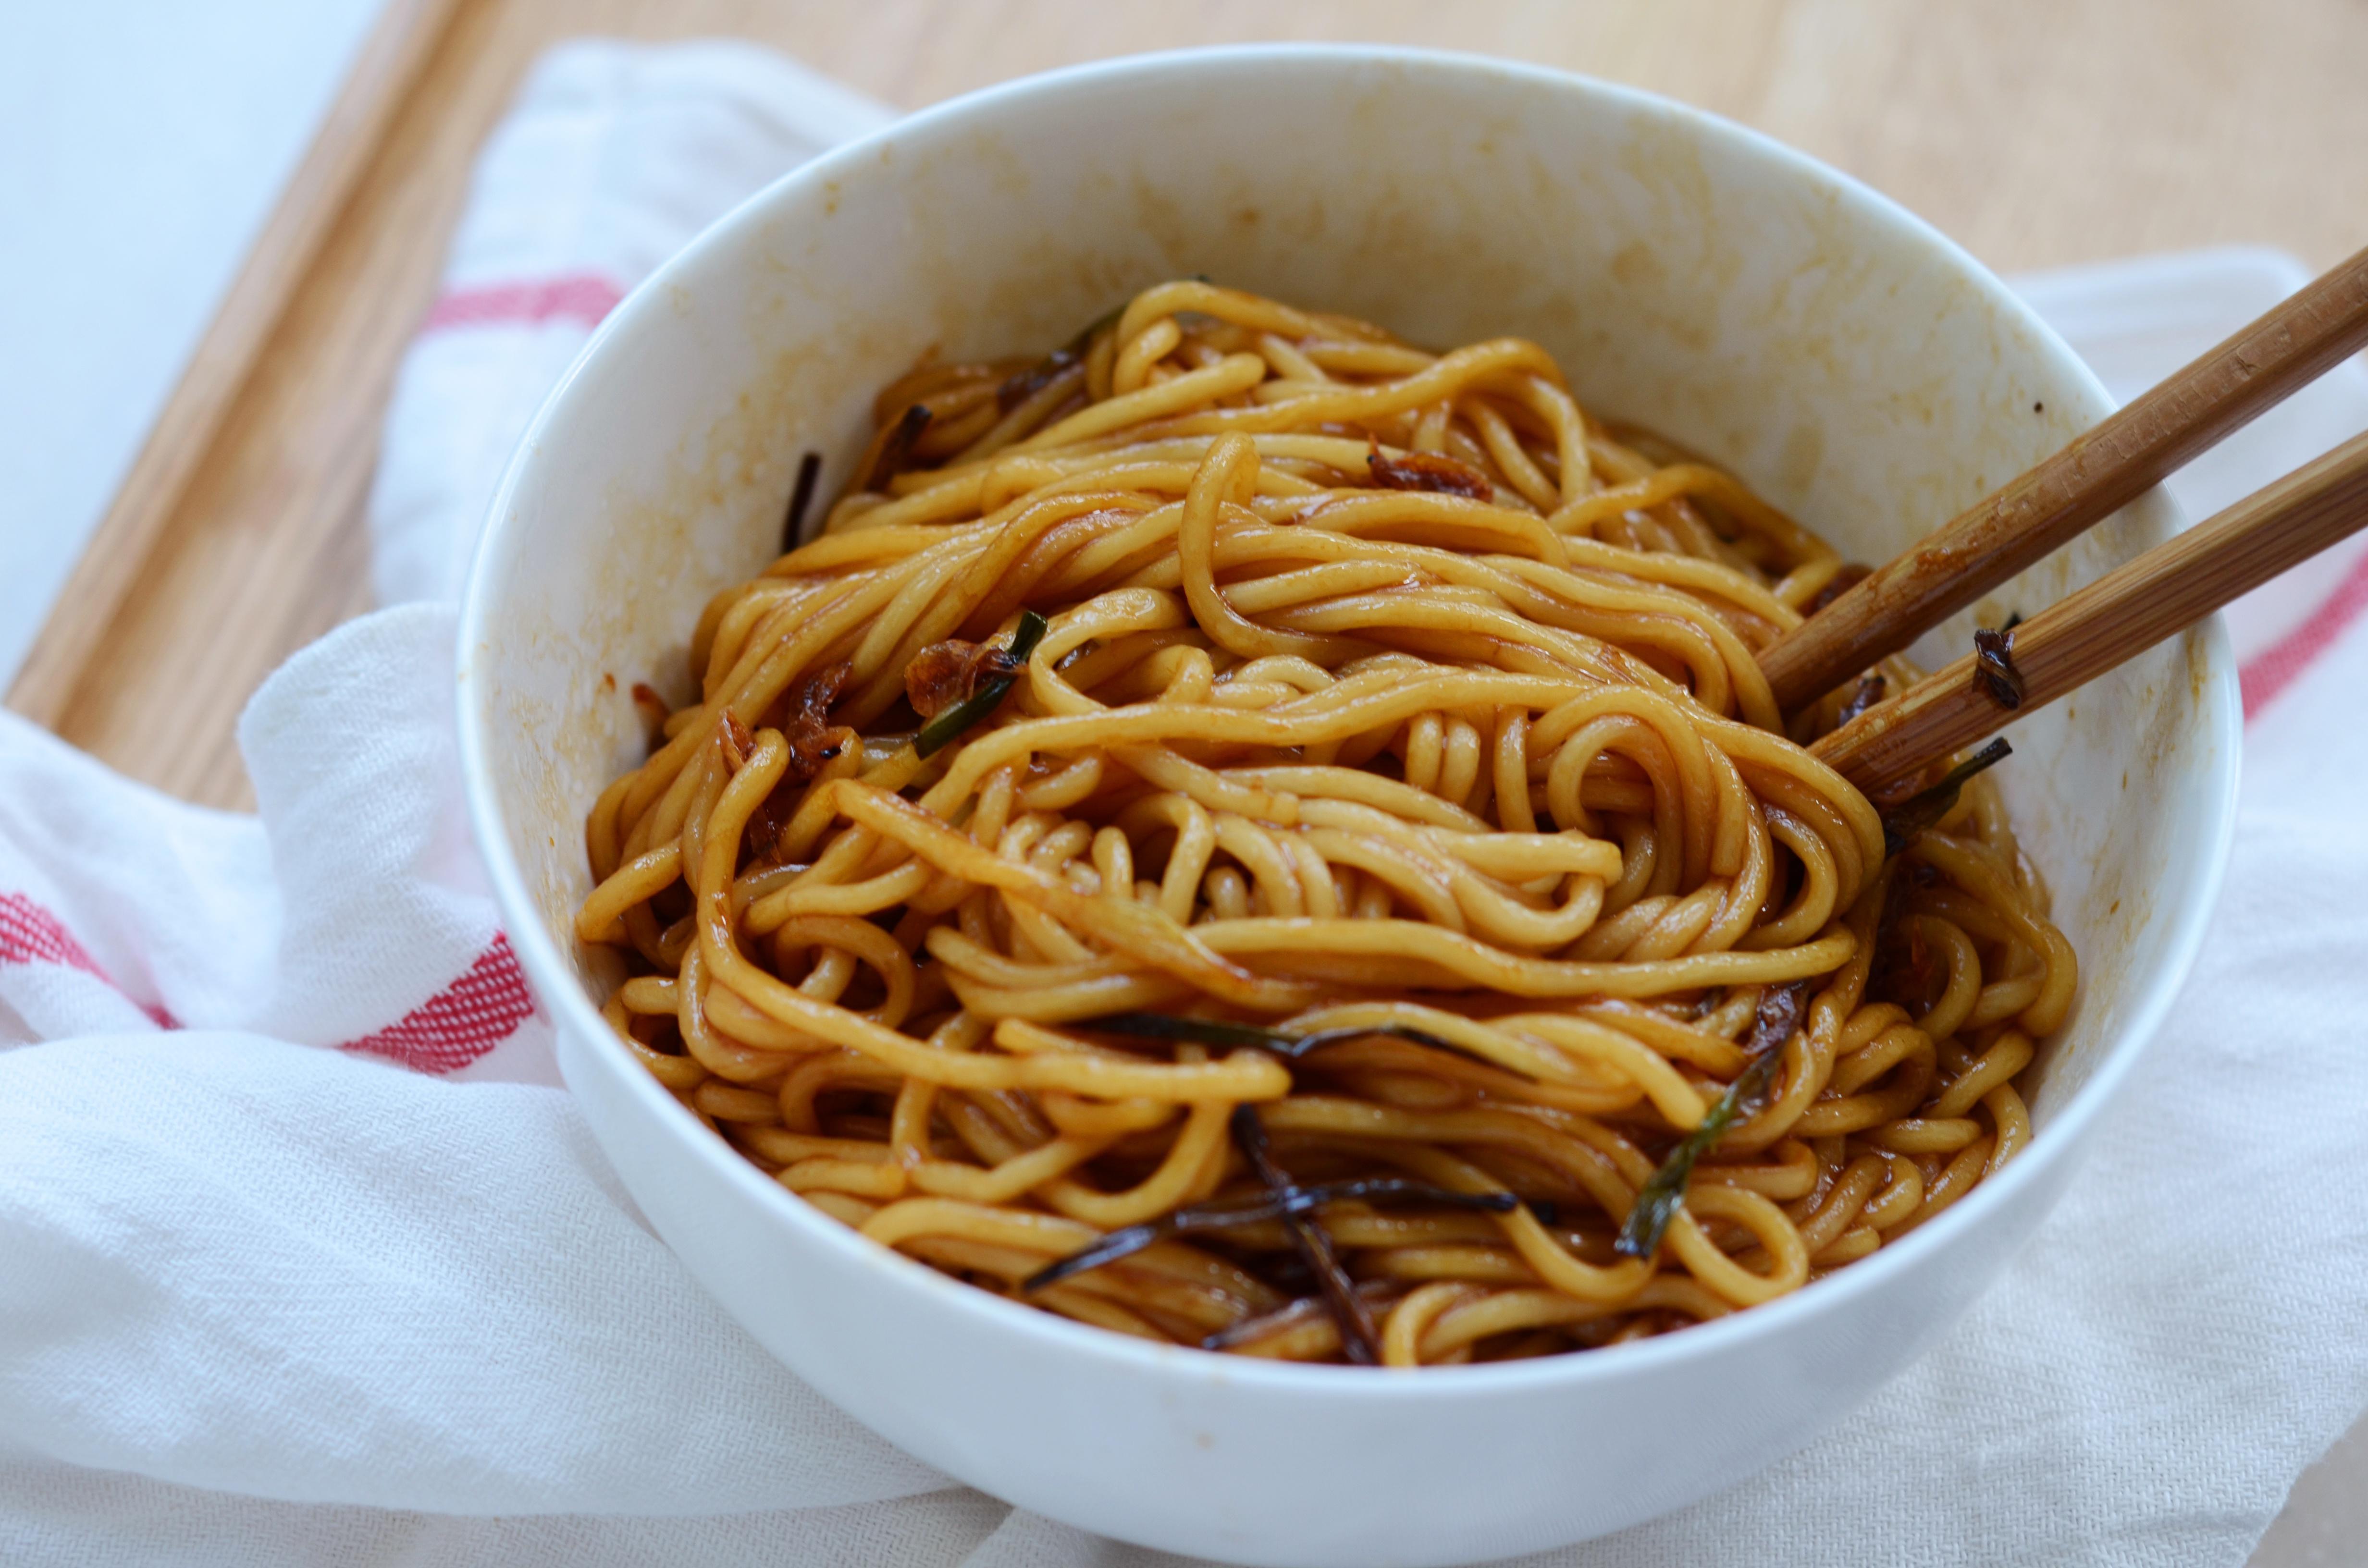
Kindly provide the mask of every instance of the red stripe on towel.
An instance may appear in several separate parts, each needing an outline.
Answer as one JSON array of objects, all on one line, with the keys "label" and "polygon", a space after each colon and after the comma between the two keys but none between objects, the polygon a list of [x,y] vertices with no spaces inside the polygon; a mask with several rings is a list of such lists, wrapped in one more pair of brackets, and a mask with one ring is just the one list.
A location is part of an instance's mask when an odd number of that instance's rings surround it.
[{"label": "red stripe on towel", "polygon": [[534,1010],[533,999],[506,935],[500,933],[463,975],[392,1026],[342,1045],[339,1049],[380,1056],[424,1073],[450,1073],[475,1062],[509,1036]]},{"label": "red stripe on towel", "polygon": [[[534,1011],[533,999],[505,934],[499,933],[464,974],[393,1025],[342,1045],[339,1049],[378,1055],[422,1072],[447,1073],[476,1061],[514,1032]],[[0,894],[0,964],[51,965],[78,971],[122,991],[59,918],[24,893]],[[179,1027],[168,1010],[128,997],[142,1011],[166,1029]]]},{"label": "red stripe on towel", "polygon": [[2361,555],[2328,597],[2298,625],[2240,668],[2240,686],[2244,716],[2249,722],[2308,669],[2368,608],[2368,554]]},{"label": "red stripe on towel", "polygon": [[488,325],[533,324],[553,320],[574,321],[586,326],[597,325],[621,300],[624,292],[612,281],[598,274],[581,273],[536,281],[504,283],[449,291],[434,303],[422,325],[421,335]]},{"label": "red stripe on towel", "polygon": [[[0,894],[0,963],[47,964],[69,968],[90,975],[121,993],[122,987],[106,973],[58,917],[23,893]],[[134,1005],[165,1029],[177,1027],[170,1013],[161,1006],[134,1001]]]}]

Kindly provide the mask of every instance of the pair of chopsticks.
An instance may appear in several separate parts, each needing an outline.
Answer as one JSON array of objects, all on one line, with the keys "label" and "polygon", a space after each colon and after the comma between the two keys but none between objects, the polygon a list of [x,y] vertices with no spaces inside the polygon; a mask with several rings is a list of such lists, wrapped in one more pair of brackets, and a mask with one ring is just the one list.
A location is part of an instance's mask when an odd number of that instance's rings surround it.
[{"label": "pair of chopsticks", "polygon": [[[1791,710],[1816,700],[2068,541],[2368,343],[2368,249],[2334,268],[1849,590],[1763,651],[1759,659],[1779,706]],[[2368,432],[2070,595],[2007,632],[2003,659],[1968,654],[1816,740],[1811,752],[1871,793],[1914,778],[1939,761],[2097,677],[2368,524]]]}]

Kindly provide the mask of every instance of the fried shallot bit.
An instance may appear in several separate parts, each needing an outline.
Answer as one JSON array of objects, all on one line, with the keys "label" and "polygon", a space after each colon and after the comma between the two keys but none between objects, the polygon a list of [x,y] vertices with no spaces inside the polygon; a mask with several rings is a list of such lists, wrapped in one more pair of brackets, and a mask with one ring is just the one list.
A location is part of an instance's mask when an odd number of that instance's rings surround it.
[{"label": "fried shallot bit", "polygon": [[906,696],[915,711],[926,720],[973,697],[985,683],[1015,677],[1024,663],[1005,647],[973,642],[956,639],[932,644],[919,651],[905,669]]},{"label": "fried shallot bit", "polygon": [[1395,458],[1386,457],[1377,448],[1368,456],[1368,466],[1376,485],[1394,490],[1438,493],[1486,502],[1492,498],[1493,489],[1486,475],[1468,463],[1444,454],[1413,451]]},{"label": "fried shallot bit", "polygon": [[[860,744],[860,733],[851,728],[827,724],[828,710],[851,676],[851,665],[842,662],[817,672],[787,694],[776,706],[787,754],[783,776],[751,814],[744,837],[744,858],[749,864],[771,863],[781,832],[794,813],[803,789],[826,764],[840,756],[847,746]],[[727,710],[727,722],[737,724]],[[753,751],[753,737],[745,748]]]},{"label": "fried shallot bit", "polygon": [[782,707],[781,729],[788,751],[788,764],[782,783],[802,785],[809,781],[827,763],[838,756],[847,745],[860,744],[860,736],[850,728],[827,724],[828,711],[851,676],[851,665],[843,661],[818,671],[790,693]]},{"label": "fried shallot bit", "polygon": [[756,744],[754,734],[741,720],[727,708],[719,722],[719,732],[727,762],[731,769],[735,772],[744,765]]}]

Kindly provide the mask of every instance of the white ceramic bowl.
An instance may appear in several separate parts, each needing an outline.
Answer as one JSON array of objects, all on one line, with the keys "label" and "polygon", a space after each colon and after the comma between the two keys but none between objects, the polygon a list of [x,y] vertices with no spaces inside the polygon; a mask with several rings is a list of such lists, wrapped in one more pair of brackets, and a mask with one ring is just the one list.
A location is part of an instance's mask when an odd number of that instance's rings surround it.
[{"label": "white ceramic bowl", "polygon": [[[2181,982],[2213,902],[2230,833],[2238,733],[2234,670],[2215,623],[2018,726],[2002,783],[2085,968],[2080,999],[2034,1094],[2035,1142],[2009,1169],[1903,1243],[1780,1302],[1660,1339],[1583,1355],[1416,1373],[1278,1365],[1149,1346],[1006,1302],[873,1245],[792,1197],[700,1128],[617,1047],[594,1008],[607,974],[570,935],[587,877],[581,823],[598,789],[640,756],[642,730],[623,688],[638,678],[686,694],[685,642],[703,600],[773,556],[799,452],[827,452],[826,494],[858,451],[872,392],[932,343],[961,358],[1050,346],[1150,281],[1189,273],[1372,319],[1435,346],[1518,332],[1556,354],[1583,401],[1701,449],[1862,560],[1885,558],[2108,411],[2107,395],[2068,350],[1986,270],[1896,205],[1755,133],[1631,90],[1476,58],[1330,48],[1230,50],[1122,61],[1012,84],[926,112],[791,174],[715,226],[619,307],[541,413],[495,502],[467,599],[461,653],[462,749],[474,819],[518,951],[559,1026],[561,1066],[598,1138],[656,1230],[758,1341],[855,1416],[931,1464],[1010,1501],[1118,1538],[1224,1559],[1274,1564],[1452,1563],[1494,1558],[1614,1530],[1729,1486],[1841,1418],[1950,1324],[2038,1224]],[[1998,597],[2027,611],[2172,530],[2174,516],[2151,495]]]}]

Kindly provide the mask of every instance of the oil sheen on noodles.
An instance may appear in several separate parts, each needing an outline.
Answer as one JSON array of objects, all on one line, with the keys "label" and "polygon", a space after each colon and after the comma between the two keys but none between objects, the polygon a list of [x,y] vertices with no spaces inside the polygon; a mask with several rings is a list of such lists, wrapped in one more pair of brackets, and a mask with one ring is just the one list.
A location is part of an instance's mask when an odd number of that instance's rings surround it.
[{"label": "oil sheen on noodles", "polygon": [[1778,1297],[1907,1234],[2004,1165],[2031,1136],[2018,1079],[2072,1005],[2077,966],[1987,777],[1893,820],[1801,745],[1903,672],[1881,671],[1788,721],[1773,708],[1754,653],[1813,609],[1846,567],[1831,549],[1716,469],[1587,414],[1538,346],[1508,337],[1432,354],[1371,325],[1191,280],[1156,286],[1041,360],[921,364],[879,396],[876,435],[814,540],[712,601],[690,639],[697,699],[672,711],[645,689],[653,751],[592,808],[581,937],[625,960],[605,1011],[620,1039],[683,1104],[790,1190],[867,1236],[985,1289],[1117,1333],[1261,1357],[1437,1366],[1586,1349],[1682,1327]]}]

